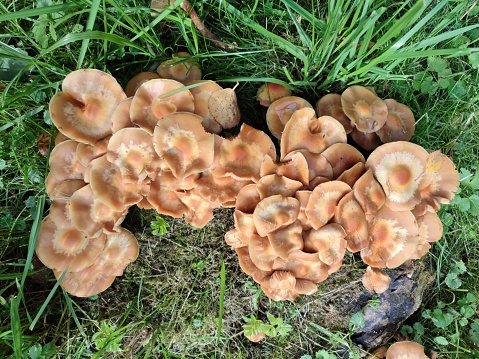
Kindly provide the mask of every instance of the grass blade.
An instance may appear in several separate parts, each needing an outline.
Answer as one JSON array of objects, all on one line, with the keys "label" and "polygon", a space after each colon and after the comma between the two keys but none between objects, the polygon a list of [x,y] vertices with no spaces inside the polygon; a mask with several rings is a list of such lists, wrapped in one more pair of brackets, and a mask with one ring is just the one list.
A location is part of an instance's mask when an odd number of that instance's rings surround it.
[{"label": "grass blade", "polygon": [[[97,14],[100,6],[100,1],[102,0],[93,0],[92,5],[90,9],[89,17],[86,26],[86,32],[92,31],[95,23]],[[78,58],[77,63],[77,69],[81,69],[86,53],[90,39],[90,38],[87,37],[83,39],[82,44]]]},{"label": "grass blade", "polygon": [[295,2],[290,0],[281,0],[287,7],[293,10],[304,19],[309,22],[320,30],[323,31],[325,30],[327,25],[322,21],[318,19],[312,14]]},{"label": "grass blade", "polygon": [[9,21],[28,18],[31,17],[36,17],[42,15],[49,14],[62,11],[66,12],[69,10],[74,9],[80,7],[79,3],[74,2],[64,3],[66,4],[48,6],[32,9],[25,9],[13,12],[0,15],[0,22]]},{"label": "grass blade", "polygon": [[219,341],[221,337],[222,333],[222,323],[224,311],[224,300],[226,285],[226,276],[225,263],[223,259],[222,261],[220,277],[221,282],[220,283],[220,296],[219,311],[217,329],[218,329],[217,334],[217,341]]},{"label": "grass blade", "polygon": [[20,318],[18,309],[20,304],[21,298],[19,295],[11,300],[10,307],[10,317],[11,327],[13,342],[13,346],[15,358],[22,359],[22,331]]}]

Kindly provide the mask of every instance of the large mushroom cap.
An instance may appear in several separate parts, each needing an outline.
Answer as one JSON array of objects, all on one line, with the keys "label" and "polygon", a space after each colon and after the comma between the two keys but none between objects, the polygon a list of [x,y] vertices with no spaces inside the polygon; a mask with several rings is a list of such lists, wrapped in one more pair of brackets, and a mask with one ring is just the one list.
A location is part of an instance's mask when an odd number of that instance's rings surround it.
[{"label": "large mushroom cap", "polygon": [[[63,278],[60,284],[64,290],[73,295],[80,297],[87,297],[92,296],[104,291],[111,286],[116,277],[103,274],[99,270],[98,265],[94,264],[78,272],[67,272]],[[63,271],[53,270],[54,274],[58,281],[61,276]]]},{"label": "large mushroom cap", "polygon": [[415,342],[409,341],[403,341],[401,342],[397,342],[391,345],[388,349],[386,353],[386,359],[430,359],[425,355],[423,346]]},{"label": "large mushroom cap", "polygon": [[349,87],[342,93],[341,98],[342,107],[344,112],[351,120],[359,131],[366,133],[371,133],[379,130],[383,126],[387,119],[388,109],[384,101],[371,91],[363,86],[354,85]]},{"label": "large mushroom cap", "polygon": [[259,235],[264,237],[269,233],[283,227],[287,226],[295,221],[299,213],[299,202],[297,199],[289,197],[284,197],[280,195],[275,195],[264,199],[258,203],[253,213],[254,222]]},{"label": "large mushroom cap", "polygon": [[70,73],[65,78],[62,84],[62,92],[58,93],[52,97],[49,108],[52,121],[61,132],[70,138],[80,142],[93,145],[97,141],[111,134],[112,123],[111,116],[118,105],[126,96],[118,82],[110,75],[97,69],[81,69]]},{"label": "large mushroom cap", "polygon": [[110,275],[119,276],[123,275],[124,270],[128,264],[136,260],[139,254],[139,244],[134,235],[129,231],[121,227],[121,230],[117,233],[113,233],[107,234],[107,238],[105,246],[102,252],[96,261],[100,272],[108,276]]},{"label": "large mushroom cap", "polygon": [[425,171],[428,157],[428,152],[420,146],[407,141],[399,141],[382,145],[372,152],[367,160],[366,165],[372,168],[375,177],[381,185],[386,195],[386,200],[385,204],[392,209],[397,211],[413,209],[421,200],[419,187]]}]

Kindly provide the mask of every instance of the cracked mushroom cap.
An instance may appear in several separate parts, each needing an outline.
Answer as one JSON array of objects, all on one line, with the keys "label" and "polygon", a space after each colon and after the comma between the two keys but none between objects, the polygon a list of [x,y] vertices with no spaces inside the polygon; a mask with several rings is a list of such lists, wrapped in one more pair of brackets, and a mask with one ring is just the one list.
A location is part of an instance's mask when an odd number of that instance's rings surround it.
[{"label": "cracked mushroom cap", "polygon": [[160,77],[166,79],[172,79],[186,85],[194,81],[200,80],[202,76],[202,72],[200,67],[198,63],[191,60],[191,55],[187,52],[180,52],[172,55],[172,59],[162,62],[157,68],[157,72]]},{"label": "cracked mushroom cap", "polygon": [[122,180],[126,183],[139,183],[143,181],[148,177],[152,178],[156,177],[160,161],[160,159],[153,146],[153,137],[146,131],[140,128],[125,128],[115,132],[108,143],[106,157],[108,161],[116,165],[119,169],[122,176]]},{"label": "cracked mushroom cap", "polygon": [[267,107],[271,105],[275,101],[281,98],[293,95],[292,94],[292,91],[288,88],[282,85],[274,83],[266,83],[261,85],[258,89],[257,94],[257,99],[261,105]]},{"label": "cracked mushroom cap", "polygon": [[180,179],[188,176],[192,174],[198,174],[206,170],[212,165],[214,158],[214,135],[206,132],[201,123],[202,121],[201,117],[191,113],[181,112],[177,112],[164,117],[155,128],[153,138],[154,147],[158,155],[164,160],[175,177]]},{"label": "cracked mushroom cap", "polygon": [[87,185],[75,192],[71,198],[68,209],[72,224],[80,231],[91,237],[95,237],[100,235],[104,232],[117,232],[120,230],[120,226],[126,216],[128,209],[118,212],[113,210],[108,206],[100,201],[93,192],[90,185]]},{"label": "cracked mushroom cap", "polygon": [[365,288],[370,292],[374,292],[380,294],[386,291],[389,287],[391,279],[384,271],[378,268],[373,268],[370,266],[368,266],[365,273],[362,278],[362,282]]},{"label": "cracked mushroom cap", "polygon": [[403,211],[399,212],[391,210],[387,206],[383,206],[376,214],[369,225],[369,242],[367,247],[361,250],[361,257],[365,263],[373,267],[386,268],[396,268],[412,257],[416,250],[419,239],[419,229],[414,215],[409,211]]},{"label": "cracked mushroom cap", "polygon": [[275,160],[276,158],[275,146],[271,139],[263,132],[243,123],[238,135],[232,139],[226,139],[216,135],[215,138],[215,157],[214,162],[210,169],[213,174],[219,177],[228,175],[241,180],[246,180],[259,181],[261,164],[266,154]]},{"label": "cracked mushroom cap", "polygon": [[54,95],[50,102],[49,108],[52,121],[61,132],[70,138],[76,141],[92,145],[99,140],[111,134],[112,121],[111,116],[118,105],[126,96],[123,90],[114,77],[102,71],[94,69],[81,69],[69,73],[65,78],[62,84],[62,91]]},{"label": "cracked mushroom cap", "polygon": [[409,141],[413,135],[415,130],[415,120],[414,115],[410,109],[405,105],[398,102],[393,99],[386,99],[384,101],[388,109],[387,119],[383,127],[376,132],[381,141],[384,143],[399,141]]},{"label": "cracked mushroom cap", "polygon": [[159,120],[168,115],[175,112],[194,112],[194,101],[193,96],[190,91],[186,89],[184,85],[177,81],[169,79],[153,79],[142,84],[138,89],[133,98],[130,109],[130,116],[133,123],[144,129],[149,133],[152,134]]},{"label": "cracked mushroom cap", "polygon": [[314,109],[308,108],[304,108],[295,112],[285,127],[281,137],[281,159],[283,159],[292,151],[302,149],[306,149],[313,153],[321,153],[329,147],[337,143],[346,143],[347,136],[342,125],[335,119],[329,116],[316,117]]},{"label": "cracked mushroom cap", "polygon": [[349,117],[357,130],[366,133],[370,133],[378,131],[383,126],[386,121],[388,113],[388,109],[384,101],[366,87],[355,85],[347,88],[341,95],[341,102],[344,113]]},{"label": "cracked mushroom cap", "polygon": [[287,96],[276,100],[272,102],[267,111],[266,115],[266,119],[267,125],[270,131],[277,139],[281,139],[281,136],[285,126],[289,121],[294,112],[300,109],[304,108],[308,108],[312,109],[313,107],[309,102],[302,98],[295,96]]},{"label": "cracked mushroom cap", "polygon": [[314,188],[311,195],[305,210],[306,215],[309,219],[311,225],[314,229],[318,229],[328,223],[335,213],[337,204],[344,195],[351,191],[351,187],[345,183],[340,181],[328,181],[320,184]]},{"label": "cracked mushroom cap", "polygon": [[341,95],[337,94],[327,94],[318,100],[315,106],[316,113],[318,117],[325,116],[330,116],[334,118],[340,122],[343,126],[347,135],[353,131],[353,125],[351,124],[351,120],[347,117],[342,108],[341,99]]},{"label": "cracked mushroom cap", "polygon": [[189,84],[195,86],[190,88],[190,92],[192,93],[194,100],[194,113],[199,116],[203,118],[202,124],[205,129],[209,132],[218,134],[222,131],[222,127],[214,118],[210,111],[209,106],[209,101],[213,93],[219,90],[222,90],[222,87],[215,82],[210,80],[198,80],[200,81],[195,81]]},{"label": "cracked mushroom cap", "polygon": [[128,82],[125,88],[125,93],[127,97],[131,97],[134,96],[137,90],[143,83],[152,79],[158,79],[161,77],[155,72],[140,72],[132,77]]},{"label": "cracked mushroom cap", "polygon": [[285,227],[292,223],[296,220],[299,213],[299,202],[297,199],[289,197],[284,197],[280,195],[274,195],[260,201],[253,212],[253,218],[258,234],[263,237],[272,232],[282,227]]},{"label": "cracked mushroom cap", "polygon": [[48,215],[42,222],[36,244],[35,250],[39,258],[45,266],[60,271],[67,269],[69,271],[80,271],[90,266],[101,253],[105,244],[106,236],[103,234],[95,238],[91,238],[79,231],[72,225],[59,228],[52,221]]},{"label": "cracked mushroom cap", "polygon": [[366,165],[373,170],[374,176],[381,185],[386,195],[385,205],[396,211],[409,210],[413,209],[421,200],[420,189],[420,184],[426,169],[427,160],[429,155],[425,149],[418,145],[404,141],[399,141],[381,145],[369,155]]},{"label": "cracked mushroom cap", "polygon": [[[70,294],[80,297],[89,297],[98,294],[111,286],[116,277],[107,275],[100,272],[97,264],[93,263],[92,265],[78,272],[67,272],[60,283],[61,287]],[[53,270],[54,274],[58,281],[61,277],[63,272],[58,270]]]},{"label": "cracked mushroom cap", "polygon": [[391,345],[388,349],[386,353],[386,359],[429,359],[429,357],[425,355],[424,348],[423,346],[415,342],[409,341],[400,341],[402,342],[397,342]]}]

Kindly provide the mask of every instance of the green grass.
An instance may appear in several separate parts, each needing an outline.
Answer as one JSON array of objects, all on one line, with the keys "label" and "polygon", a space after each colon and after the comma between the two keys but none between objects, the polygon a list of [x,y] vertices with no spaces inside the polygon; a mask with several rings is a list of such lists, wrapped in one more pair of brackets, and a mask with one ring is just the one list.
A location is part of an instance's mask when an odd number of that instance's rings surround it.
[{"label": "green grass", "polygon": [[[267,130],[255,101],[256,88],[263,82],[272,81],[286,85],[313,103],[326,92],[341,92],[346,86],[356,83],[374,86],[382,98],[393,98],[410,106],[417,118],[417,131],[412,141],[430,149],[439,149],[451,156],[458,169],[474,175],[479,163],[479,96],[477,84],[479,80],[479,8],[471,1],[405,1],[399,2],[364,0],[296,1],[287,0],[223,1],[208,0],[191,2],[211,31],[236,48],[225,52],[200,35],[176,0],[166,11],[152,18],[147,0],[38,1],[33,9],[32,2],[17,0],[0,3],[0,75],[4,86],[0,94],[0,358],[79,357],[159,357],[292,358],[325,350],[332,353],[351,345],[351,333],[322,320],[320,304],[339,297],[349,288],[346,273],[360,279],[360,268],[351,257],[340,273],[324,283],[319,293],[287,304],[268,301],[239,269],[236,257],[224,242],[222,234],[232,226],[231,212],[223,210],[215,221],[198,231],[179,221],[169,221],[168,233],[158,237],[151,234],[150,222],[155,218],[154,213],[131,211],[126,223],[140,239],[142,255],[108,291],[88,300],[71,297],[55,286],[55,279],[36,259],[33,252],[39,220],[49,212],[44,193],[44,180],[48,171],[47,158],[37,151],[37,138],[42,134],[56,134],[48,113],[48,100],[60,90],[62,78],[71,71],[81,67],[96,68],[112,73],[123,85],[140,69],[150,70],[177,51],[189,51],[201,65],[205,77],[228,87],[239,81],[237,92],[244,122],[262,130]],[[443,239],[434,245],[427,262],[437,278],[420,311],[432,310],[432,318],[417,316],[409,333],[443,358],[476,358],[479,335],[478,314],[467,316],[476,303],[464,300],[468,293],[478,296],[479,238],[474,197],[479,191],[467,176],[462,177],[459,200],[441,210],[445,231]],[[253,316],[267,322],[266,312],[293,326],[293,332],[252,345],[242,335],[243,317]],[[468,270],[456,272],[460,260]],[[441,316],[452,320],[438,326]]]}]

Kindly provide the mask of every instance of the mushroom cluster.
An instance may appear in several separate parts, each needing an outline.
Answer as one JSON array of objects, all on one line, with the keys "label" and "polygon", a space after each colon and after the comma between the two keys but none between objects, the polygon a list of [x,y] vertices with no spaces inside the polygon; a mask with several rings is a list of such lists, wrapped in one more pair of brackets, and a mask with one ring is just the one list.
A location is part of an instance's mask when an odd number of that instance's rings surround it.
[{"label": "mushroom cluster", "polygon": [[332,116],[316,116],[315,110],[307,106],[292,112],[281,133],[280,161],[276,162],[269,156],[265,156],[261,163],[259,179],[239,191],[234,215],[235,227],[224,235],[226,242],[237,252],[241,268],[259,284],[267,296],[274,300],[293,300],[300,294],[313,294],[317,289],[316,285],[340,268],[346,251],[359,252],[363,261],[369,266],[363,281],[368,290],[382,292],[389,287],[389,278],[380,268],[396,268],[407,260],[420,258],[430,249],[430,243],[439,240],[442,235],[442,225],[437,213],[441,205],[451,201],[459,184],[459,175],[450,159],[438,151],[430,153],[418,145],[405,141],[393,142],[381,145],[365,159],[361,152],[345,142],[347,138],[344,126]]},{"label": "mushroom cluster", "polygon": [[[384,143],[399,141],[409,141],[414,133],[415,129],[415,121],[413,113],[407,106],[392,99],[381,100],[372,88],[355,85],[346,89],[341,95],[331,93],[320,98],[315,105],[317,117],[326,116],[332,116],[343,125],[345,132],[351,136],[355,143],[365,150],[372,150]],[[261,105],[268,107],[266,115],[266,121],[269,129],[276,138],[280,139],[282,130],[294,111],[304,107],[313,108],[311,104],[304,99],[296,96],[291,96],[291,91],[281,85],[269,83],[263,85],[258,89],[257,98]]]},{"label": "mushroom cluster", "polygon": [[[231,94],[216,96],[216,102],[211,100],[212,94],[224,90],[212,81],[197,82],[192,91],[176,80],[155,78],[140,84],[131,97],[127,97],[123,89],[112,76],[96,69],[81,69],[68,74],[63,81],[62,88],[50,101],[50,113],[53,122],[60,131],[49,159],[50,171],[46,180],[46,191],[51,199],[50,213],[42,223],[36,247],[37,255],[46,266],[53,269],[57,278],[63,275],[61,284],[64,289],[77,296],[90,296],[106,289],[138,255],[138,244],[134,236],[121,226],[130,206],[136,205],[142,208],[154,208],[159,213],[182,218],[197,227],[202,227],[213,219],[213,208],[234,206],[239,189],[260,177],[256,160],[267,154],[274,156],[274,146],[267,135],[246,125],[242,126],[239,135],[230,140],[206,131],[208,120],[215,121],[215,116],[224,119],[234,106],[234,118],[239,116],[237,105],[230,102]],[[221,107],[221,99],[225,99],[225,107]]]}]

